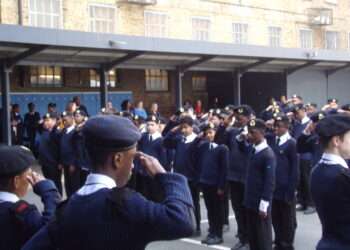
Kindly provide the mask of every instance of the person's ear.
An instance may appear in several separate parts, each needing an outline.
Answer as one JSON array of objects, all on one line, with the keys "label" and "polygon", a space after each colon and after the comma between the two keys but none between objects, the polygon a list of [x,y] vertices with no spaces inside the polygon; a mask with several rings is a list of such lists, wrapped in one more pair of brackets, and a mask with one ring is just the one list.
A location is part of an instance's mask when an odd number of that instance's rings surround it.
[{"label": "person's ear", "polygon": [[331,142],[333,146],[338,147],[341,142],[341,140],[340,136],[334,136],[331,140]]},{"label": "person's ear", "polygon": [[113,155],[113,166],[116,170],[120,168],[121,167],[122,157],[123,159],[123,154],[121,153],[117,153]]},{"label": "person's ear", "polygon": [[19,189],[21,181],[20,178],[20,176],[16,175],[18,176],[13,177],[12,182],[11,180],[10,185],[12,185],[13,189],[15,190]]}]

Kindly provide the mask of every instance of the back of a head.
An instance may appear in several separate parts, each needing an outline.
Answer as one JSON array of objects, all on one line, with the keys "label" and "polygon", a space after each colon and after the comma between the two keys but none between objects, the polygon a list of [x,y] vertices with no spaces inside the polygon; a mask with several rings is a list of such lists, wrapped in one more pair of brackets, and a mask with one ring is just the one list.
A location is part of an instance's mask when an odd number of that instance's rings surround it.
[{"label": "back of a head", "polygon": [[137,128],[132,122],[131,120],[124,117],[112,115],[96,115],[98,116],[91,117],[86,123],[82,130],[85,140],[85,144],[91,160],[93,164],[92,168],[96,169],[97,165],[103,165],[103,159],[106,155],[110,153],[126,151],[136,146],[136,144],[141,137],[141,134]]}]

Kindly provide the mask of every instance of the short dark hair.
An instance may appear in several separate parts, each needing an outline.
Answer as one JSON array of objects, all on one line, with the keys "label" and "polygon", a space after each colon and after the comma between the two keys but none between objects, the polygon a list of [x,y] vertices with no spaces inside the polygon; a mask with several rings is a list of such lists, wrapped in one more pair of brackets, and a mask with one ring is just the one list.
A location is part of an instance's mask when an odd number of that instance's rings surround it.
[{"label": "short dark hair", "polygon": [[10,184],[10,182],[13,177],[0,177],[0,191],[8,191]]},{"label": "short dark hair", "polygon": [[28,105],[28,109],[35,107],[35,104],[33,102],[29,102],[31,103],[28,103],[27,107]]},{"label": "short dark hair", "polygon": [[86,146],[86,148],[87,152],[91,167],[92,170],[98,170],[99,168],[100,167],[105,165],[107,161],[109,156],[113,153],[109,150],[97,149],[96,147],[90,146]]},{"label": "short dark hair", "polygon": [[180,119],[180,123],[181,125],[186,124],[192,127],[194,123],[193,119],[189,116],[185,116]]},{"label": "short dark hair", "polygon": [[[323,150],[327,149],[332,138],[335,136],[337,135],[335,135],[330,137],[319,137],[319,142]],[[339,135],[340,139],[342,140],[344,139],[344,135],[346,134],[341,134],[343,135]]]}]

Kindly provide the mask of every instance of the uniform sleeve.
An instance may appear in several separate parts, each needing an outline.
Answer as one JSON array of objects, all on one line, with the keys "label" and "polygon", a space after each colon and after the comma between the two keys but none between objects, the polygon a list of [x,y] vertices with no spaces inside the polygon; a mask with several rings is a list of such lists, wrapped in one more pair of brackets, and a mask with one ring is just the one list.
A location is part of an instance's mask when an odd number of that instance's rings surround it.
[{"label": "uniform sleeve", "polygon": [[293,140],[289,145],[287,157],[290,165],[289,174],[289,178],[287,194],[286,200],[289,201],[293,199],[295,195],[295,191],[297,187],[298,183],[299,174],[298,159],[297,149],[295,141]]},{"label": "uniform sleeve", "polygon": [[178,141],[179,143],[179,138],[178,134],[170,131],[164,138],[163,142],[163,146],[168,149],[175,149],[177,145]]},{"label": "uniform sleeve", "polygon": [[54,243],[52,242],[50,237],[49,234],[48,226],[45,226],[37,233],[23,246],[21,250],[57,250],[57,249],[54,245]]},{"label": "uniform sleeve", "polygon": [[39,228],[46,224],[47,224],[54,214],[56,210],[57,204],[61,201],[61,197],[58,191],[53,182],[49,180],[45,180],[40,182],[34,186],[34,192],[41,197],[42,202],[44,206],[44,210],[42,213],[42,215],[38,214],[34,214],[32,218],[30,218],[30,219],[35,227]]},{"label": "uniform sleeve", "polygon": [[268,154],[265,160],[263,168],[264,174],[264,180],[262,196],[262,200],[269,201],[272,199],[273,192],[275,183],[275,178],[276,160],[274,154]]},{"label": "uniform sleeve", "polygon": [[226,185],[226,181],[227,171],[229,167],[229,151],[227,147],[225,146],[223,146],[220,153],[220,167],[219,165],[220,170],[219,175],[219,189],[224,190]]},{"label": "uniform sleeve", "polygon": [[167,171],[170,171],[168,164],[167,153],[167,151],[165,147],[163,147],[163,138],[162,140],[157,146],[158,148],[157,149],[158,151],[159,161],[163,167],[165,167]]},{"label": "uniform sleeve", "polygon": [[316,142],[316,137],[311,135],[307,135],[303,133],[298,137],[297,143],[297,147],[298,153],[312,153],[313,151],[313,146]]},{"label": "uniform sleeve", "polygon": [[139,194],[134,192],[123,199],[125,200],[122,211],[127,211],[126,215],[136,227],[144,229],[140,239],[147,243],[152,241],[165,240],[171,240],[191,236],[194,228],[193,203],[186,179],[181,175],[167,173],[169,174],[160,174],[155,177],[155,181],[158,181],[160,185],[164,190],[164,199],[162,203],[155,203],[147,200]]}]

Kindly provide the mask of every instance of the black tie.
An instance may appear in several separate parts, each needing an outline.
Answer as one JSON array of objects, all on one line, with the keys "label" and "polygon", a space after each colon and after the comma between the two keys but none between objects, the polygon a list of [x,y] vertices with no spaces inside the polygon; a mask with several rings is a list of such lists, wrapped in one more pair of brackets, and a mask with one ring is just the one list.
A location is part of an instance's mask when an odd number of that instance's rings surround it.
[{"label": "black tie", "polygon": [[149,135],[149,141],[152,142],[152,137],[153,136]]},{"label": "black tie", "polygon": [[279,146],[280,142],[280,137],[277,137],[276,141],[276,145]]}]

